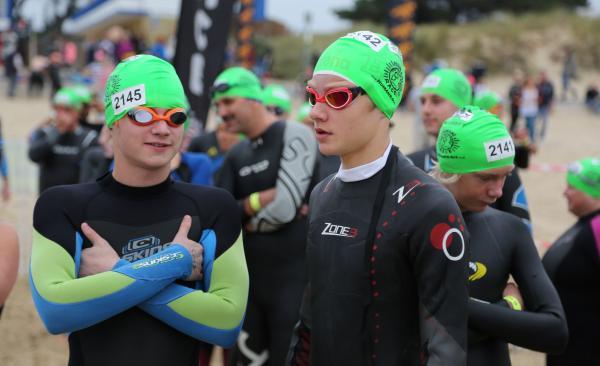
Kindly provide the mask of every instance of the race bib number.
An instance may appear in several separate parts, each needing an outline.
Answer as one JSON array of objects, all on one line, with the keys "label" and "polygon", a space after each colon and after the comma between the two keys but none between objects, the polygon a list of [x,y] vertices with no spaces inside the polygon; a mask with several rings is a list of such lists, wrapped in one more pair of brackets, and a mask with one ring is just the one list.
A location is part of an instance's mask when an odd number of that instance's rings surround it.
[{"label": "race bib number", "polygon": [[133,107],[134,107],[146,104],[145,86],[144,84],[141,84],[125,89],[120,92],[116,93],[111,96],[111,101],[115,116],[116,115]]},{"label": "race bib number", "polygon": [[486,153],[487,161],[491,162],[511,157],[515,155],[515,150],[513,142],[511,138],[502,139],[490,142],[484,143]]},{"label": "race bib number", "polygon": [[427,76],[423,83],[422,87],[425,88],[436,88],[439,86],[440,80],[441,80],[439,76],[435,75],[430,75],[428,76]]},{"label": "race bib number", "polygon": [[367,31],[362,31],[360,32],[355,32],[347,34],[344,38],[351,38],[360,41],[368,46],[377,53],[386,45],[387,41],[382,40],[381,38],[374,33]]}]

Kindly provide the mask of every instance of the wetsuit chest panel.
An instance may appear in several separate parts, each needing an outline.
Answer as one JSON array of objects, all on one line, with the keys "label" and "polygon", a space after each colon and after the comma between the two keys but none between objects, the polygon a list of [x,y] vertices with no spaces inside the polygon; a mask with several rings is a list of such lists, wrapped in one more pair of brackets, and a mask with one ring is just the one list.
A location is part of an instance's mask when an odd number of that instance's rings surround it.
[{"label": "wetsuit chest panel", "polygon": [[[89,220],[88,223],[102,236],[107,240],[119,255],[122,258],[131,262],[145,258],[157,253],[171,245],[171,242],[176,234],[181,223],[181,218],[174,218],[151,225],[141,226],[128,226],[113,222],[94,220]],[[198,216],[192,217],[192,226],[190,230],[189,237],[196,241],[200,241],[201,230],[201,226]],[[88,247],[87,246],[84,240],[84,247]]]},{"label": "wetsuit chest panel", "polygon": [[492,209],[488,209],[481,213],[468,213],[464,215],[465,221],[471,236],[471,259],[469,263],[469,274],[470,296],[482,300],[493,302],[500,301],[502,293],[510,274],[510,265],[512,244],[510,235],[501,232],[504,227],[501,222],[501,218],[493,218]]},{"label": "wetsuit chest panel", "polygon": [[235,177],[235,192],[233,192],[236,199],[244,198],[248,196],[252,193],[275,187],[283,146],[283,135],[285,127],[285,122],[276,122],[271,125],[261,136],[254,140],[242,142],[231,151],[231,161],[233,166]]}]

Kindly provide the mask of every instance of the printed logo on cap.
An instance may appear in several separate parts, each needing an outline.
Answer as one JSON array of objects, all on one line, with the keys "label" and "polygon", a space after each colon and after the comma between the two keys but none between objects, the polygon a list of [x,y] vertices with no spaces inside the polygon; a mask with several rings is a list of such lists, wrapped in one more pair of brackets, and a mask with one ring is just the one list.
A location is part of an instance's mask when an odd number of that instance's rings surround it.
[{"label": "printed logo on cap", "polygon": [[389,62],[386,66],[384,73],[384,78],[389,88],[392,92],[398,96],[401,96],[402,92],[401,86],[403,85],[404,81],[404,77],[402,72],[401,65],[397,62]]},{"label": "printed logo on cap", "polygon": [[443,130],[438,138],[438,142],[437,145],[440,152],[444,154],[450,154],[456,151],[459,147],[459,140],[457,137],[455,132],[448,130]]}]

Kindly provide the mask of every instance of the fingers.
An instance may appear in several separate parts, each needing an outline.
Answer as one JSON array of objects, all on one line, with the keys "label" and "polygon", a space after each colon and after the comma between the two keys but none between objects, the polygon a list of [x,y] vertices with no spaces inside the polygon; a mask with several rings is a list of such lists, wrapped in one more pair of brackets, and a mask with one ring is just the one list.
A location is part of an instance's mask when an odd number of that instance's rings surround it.
[{"label": "fingers", "polygon": [[189,215],[185,215],[180,225],[178,232],[177,232],[173,241],[176,242],[180,242],[183,240],[188,238],[188,234],[191,227],[192,221],[190,216]]},{"label": "fingers", "polygon": [[81,229],[84,234],[92,244],[93,245],[108,245],[108,242],[103,238],[93,229],[86,223],[85,222],[81,224]]}]

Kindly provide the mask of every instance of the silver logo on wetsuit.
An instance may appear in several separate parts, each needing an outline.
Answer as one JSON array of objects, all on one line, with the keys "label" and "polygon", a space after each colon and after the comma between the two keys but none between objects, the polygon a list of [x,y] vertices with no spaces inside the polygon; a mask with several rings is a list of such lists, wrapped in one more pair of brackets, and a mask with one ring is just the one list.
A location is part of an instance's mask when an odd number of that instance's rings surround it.
[{"label": "silver logo on wetsuit", "polygon": [[247,176],[253,173],[255,174],[264,171],[268,168],[270,164],[268,160],[264,160],[257,163],[247,166],[243,167],[239,170],[239,174],[242,178],[243,177]]},{"label": "silver logo on wetsuit", "polygon": [[161,241],[158,237],[151,235],[145,236],[129,240],[126,246],[122,248],[123,259],[133,262],[153,255],[170,246],[173,243],[166,243],[161,246]]},{"label": "silver logo on wetsuit", "polygon": [[339,225],[332,224],[327,222],[323,231],[322,230],[322,235],[339,236],[344,237],[355,238],[358,234],[358,229]]}]

